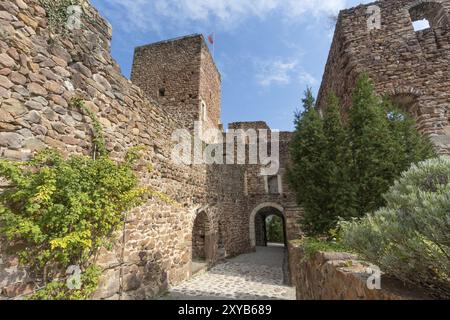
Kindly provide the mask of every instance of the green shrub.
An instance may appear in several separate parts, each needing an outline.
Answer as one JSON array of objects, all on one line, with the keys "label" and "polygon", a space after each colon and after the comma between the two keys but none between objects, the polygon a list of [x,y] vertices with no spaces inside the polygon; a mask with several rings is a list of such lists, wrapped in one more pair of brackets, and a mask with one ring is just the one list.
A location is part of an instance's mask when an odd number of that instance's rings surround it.
[{"label": "green shrub", "polygon": [[443,298],[450,298],[450,158],[444,156],[439,158],[425,161],[413,166],[405,172],[384,197],[386,201],[385,207],[360,219],[347,222],[341,222],[341,237],[344,244],[352,249],[364,258],[378,265],[386,272],[407,283],[424,287],[430,294]]},{"label": "green shrub", "polygon": [[[90,157],[74,155],[65,160],[56,150],[45,150],[29,162],[14,162],[0,159],[0,177],[6,178],[10,184],[0,195],[0,233],[5,236],[21,263],[28,266],[36,278],[42,279],[47,286],[37,297],[52,299],[89,296],[96,281],[97,273],[90,269],[92,259],[100,247],[108,245],[114,232],[119,228],[123,221],[125,212],[141,203],[147,190],[139,187],[137,178],[132,168],[133,162],[136,158],[136,150],[132,149],[123,163],[117,163],[106,156],[101,156],[94,160]],[[82,284],[85,291],[74,292],[60,291],[65,287],[59,281],[69,265],[77,265],[85,271],[86,283]]]},{"label": "green shrub", "polygon": [[266,221],[267,240],[268,242],[277,243],[284,243],[284,236],[283,223],[282,218],[274,215],[273,214],[267,222]]},{"label": "green shrub", "polygon": [[352,105],[347,112],[348,118],[345,123],[339,113],[339,103],[334,93],[330,94],[322,117],[315,107],[311,91],[307,90],[303,105],[305,111],[296,115],[295,123],[296,129],[290,145],[291,165],[287,173],[288,180],[297,197],[298,202],[304,210],[300,223],[304,232],[311,236],[322,236],[335,227],[340,218],[348,219],[354,217],[360,217],[383,206],[385,202],[382,196],[400,174],[412,164],[436,156],[430,141],[417,131],[413,119],[405,113],[400,111],[387,99],[382,99],[376,95],[373,85],[367,75],[362,75],[358,80],[352,96]]},{"label": "green shrub", "polygon": [[79,280],[81,285],[81,289],[70,289],[67,285],[66,281],[55,280],[49,283],[42,289],[37,291],[33,295],[29,297],[29,300],[85,300],[89,299],[96,290],[98,286],[98,281],[101,274],[101,269],[95,266],[91,266],[86,268],[82,274]]},{"label": "green shrub", "polygon": [[301,244],[303,248],[306,259],[310,259],[314,254],[321,251],[326,252],[349,252],[349,248],[346,247],[340,242],[333,240],[322,239],[313,237],[306,237],[301,240]]},{"label": "green shrub", "polygon": [[80,0],[39,0],[39,4],[45,9],[46,13],[49,23],[49,29],[53,32],[59,33],[63,31],[67,22],[69,18],[68,8],[73,5],[80,5]]}]

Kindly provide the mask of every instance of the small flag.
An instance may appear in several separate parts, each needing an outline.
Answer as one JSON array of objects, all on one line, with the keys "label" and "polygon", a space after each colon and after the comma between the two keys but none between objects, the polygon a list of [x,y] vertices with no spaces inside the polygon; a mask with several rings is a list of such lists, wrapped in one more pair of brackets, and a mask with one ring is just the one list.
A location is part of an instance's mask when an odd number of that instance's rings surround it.
[{"label": "small flag", "polygon": [[208,37],[208,41],[212,44],[214,44],[214,35],[212,32]]}]

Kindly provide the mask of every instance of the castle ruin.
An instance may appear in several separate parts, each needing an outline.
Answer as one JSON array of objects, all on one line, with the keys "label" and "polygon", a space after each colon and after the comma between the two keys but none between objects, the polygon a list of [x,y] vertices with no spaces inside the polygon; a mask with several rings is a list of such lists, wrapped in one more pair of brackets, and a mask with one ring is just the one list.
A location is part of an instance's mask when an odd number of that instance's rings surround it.
[{"label": "castle ruin", "polygon": [[[399,105],[414,117],[421,132],[428,134],[441,153],[450,153],[450,33],[449,27],[450,9],[450,1],[446,0],[384,0],[341,11],[339,15],[331,48],[318,97],[318,106],[325,109],[326,97],[332,89],[341,100],[344,110],[350,106],[352,90],[359,74],[366,72],[375,84],[375,88],[380,95],[387,94]],[[427,19],[430,28],[415,31],[413,23],[423,19]]]},{"label": "castle ruin", "polygon": [[[113,158],[121,160],[129,147],[141,145],[146,147],[144,160],[152,165],[153,170],[140,170],[140,183],[173,198],[171,204],[155,197],[128,214],[124,231],[119,233],[113,250],[102,249],[97,264],[104,269],[96,299],[142,299],[158,295],[171,286],[191,277],[197,266],[194,262],[207,267],[223,259],[254,250],[255,246],[266,245],[264,226],[265,217],[278,214],[284,221],[285,241],[298,238],[301,232],[297,223],[302,211],[283,176],[290,158],[288,150],[291,132],[280,132],[280,170],[275,175],[261,176],[259,164],[180,164],[172,162],[171,153],[174,143],[171,139],[173,131],[179,129],[195,130],[194,122],[203,123],[202,130],[223,128],[220,120],[221,108],[221,78],[203,37],[195,35],[160,42],[136,48],[131,81],[123,77],[110,52],[112,28],[88,1],[83,1],[83,29],[74,31],[60,41],[52,41],[46,13],[37,0],[0,1],[0,157],[25,161],[36,151],[49,147],[58,149],[67,154],[91,154],[91,122],[80,111],[69,108],[71,98],[82,97],[89,109],[97,114],[104,129],[108,150]],[[450,0],[420,1],[377,1],[381,11],[381,29],[367,30],[367,5],[341,11],[318,99],[319,108],[324,108],[325,97],[331,88],[340,96],[345,107],[349,106],[351,90],[359,73],[367,71],[380,93],[387,92],[414,115],[421,130],[430,135],[442,152],[449,152],[449,72],[450,37],[448,19]],[[33,291],[33,281],[18,263],[17,258],[3,253],[7,243],[0,241],[0,295],[9,299]],[[229,129],[269,129],[265,122],[243,122],[229,124]],[[411,21],[426,16],[432,23],[430,29],[414,32]]]}]

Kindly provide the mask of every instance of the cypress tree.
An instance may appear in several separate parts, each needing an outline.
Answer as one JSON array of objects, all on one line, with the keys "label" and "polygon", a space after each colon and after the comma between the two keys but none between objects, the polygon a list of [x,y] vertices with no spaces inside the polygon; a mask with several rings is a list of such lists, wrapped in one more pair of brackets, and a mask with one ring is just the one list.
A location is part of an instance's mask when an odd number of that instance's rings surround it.
[{"label": "cypress tree", "polygon": [[367,75],[363,75],[358,78],[352,97],[352,105],[349,109],[347,123],[343,124],[339,111],[339,103],[335,94],[331,93],[322,119],[315,107],[315,102],[310,89],[305,92],[303,101],[304,112],[296,114],[295,122],[296,128],[290,147],[291,165],[288,169],[288,181],[296,194],[298,202],[305,210],[301,222],[303,231],[311,235],[324,235],[334,228],[340,217],[346,219],[360,216],[378,209],[384,205],[383,195],[398,177],[414,163],[430,158],[436,155],[431,143],[416,130],[413,118],[402,112],[387,99],[380,99],[375,93],[373,85]]},{"label": "cypress tree", "polygon": [[348,139],[351,146],[352,160],[351,165],[352,179],[357,188],[357,200],[356,207],[358,211],[358,215],[362,215],[367,212],[375,210],[383,205],[384,201],[381,195],[386,192],[398,173],[396,169],[397,158],[400,151],[396,146],[395,140],[392,136],[386,114],[381,101],[375,94],[373,86],[368,76],[365,74],[358,78],[352,98],[352,105],[349,111],[348,134]]},{"label": "cypress tree", "polygon": [[302,219],[303,230],[308,233],[313,233],[318,230],[322,230],[324,225],[328,224],[325,209],[326,204],[321,200],[326,191],[325,177],[323,174],[324,161],[326,146],[326,141],[323,130],[323,122],[315,107],[315,101],[310,88],[305,91],[305,97],[302,101],[304,110],[302,113],[297,113],[295,121],[296,130],[290,145],[292,165],[288,170],[288,180],[293,188],[296,192],[298,202],[302,205],[304,212]]},{"label": "cypress tree", "polygon": [[437,156],[436,150],[434,148],[428,137],[422,134],[417,130],[415,122],[411,115],[406,112],[400,106],[395,104],[389,97],[385,96],[383,99],[383,106],[387,115],[392,136],[398,149],[402,151],[398,153],[399,157],[397,164],[400,170],[407,170],[411,164],[420,162],[426,159],[432,158]]},{"label": "cypress tree", "polygon": [[349,166],[351,159],[350,147],[346,138],[346,131],[341,118],[338,98],[333,91],[328,97],[326,109],[324,115],[324,133],[327,144],[325,154],[325,166],[323,174],[327,176],[328,197],[324,199],[328,205],[327,208],[327,214],[331,220],[327,230],[332,229],[340,217],[344,218],[355,215],[355,188],[351,178],[351,172]]}]

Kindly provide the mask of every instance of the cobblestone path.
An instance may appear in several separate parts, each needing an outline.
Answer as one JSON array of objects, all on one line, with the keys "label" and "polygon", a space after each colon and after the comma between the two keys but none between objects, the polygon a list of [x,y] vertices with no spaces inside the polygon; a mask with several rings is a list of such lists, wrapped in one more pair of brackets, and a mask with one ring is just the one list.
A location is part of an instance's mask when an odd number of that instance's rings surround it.
[{"label": "cobblestone path", "polygon": [[295,288],[283,285],[283,271],[284,247],[258,247],[255,253],[241,255],[226,262],[218,265],[206,272],[195,276],[191,279],[175,287],[171,288],[168,294],[162,299],[176,300],[180,299],[193,300],[213,300],[218,299],[241,300],[291,300],[295,299]]}]

